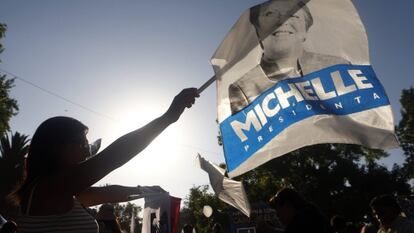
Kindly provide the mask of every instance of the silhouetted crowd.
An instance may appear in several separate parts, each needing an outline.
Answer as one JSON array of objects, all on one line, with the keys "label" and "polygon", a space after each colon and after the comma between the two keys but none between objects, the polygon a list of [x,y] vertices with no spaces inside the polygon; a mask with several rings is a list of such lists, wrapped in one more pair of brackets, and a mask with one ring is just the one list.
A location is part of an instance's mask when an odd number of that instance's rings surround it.
[{"label": "silhouetted crowd", "polygon": [[[264,227],[257,227],[254,232],[259,233],[277,232],[292,233],[414,233],[414,222],[407,218],[394,196],[390,195],[381,195],[373,198],[369,205],[375,218],[371,223],[356,223],[348,222],[344,217],[337,215],[333,216],[330,220],[319,210],[317,206],[306,200],[297,192],[294,189],[286,188],[281,190],[269,200],[269,204],[276,212],[277,218],[284,228],[282,231]],[[99,233],[122,233],[118,219],[115,215],[113,205],[105,204],[100,207],[98,212],[91,213],[99,225]],[[18,232],[18,225],[13,221],[8,221],[0,216],[0,233],[13,233]],[[191,224],[185,224],[181,230],[182,233],[196,233],[196,229]],[[212,226],[212,233],[225,233],[219,223]]]},{"label": "silhouetted crowd", "polygon": [[[359,223],[348,222],[345,218],[339,215],[335,215],[329,219],[319,210],[317,206],[306,200],[297,192],[294,189],[286,188],[281,190],[269,200],[269,204],[276,212],[279,222],[283,225],[284,229],[277,229],[259,224],[254,231],[245,230],[246,233],[272,233],[276,232],[293,233],[414,233],[414,222],[406,217],[394,196],[390,195],[381,195],[376,197],[369,203],[372,213],[375,218],[371,222]],[[196,229],[192,226],[188,224],[183,227],[183,233],[195,233]],[[227,233],[219,229],[213,229],[213,233]]]}]

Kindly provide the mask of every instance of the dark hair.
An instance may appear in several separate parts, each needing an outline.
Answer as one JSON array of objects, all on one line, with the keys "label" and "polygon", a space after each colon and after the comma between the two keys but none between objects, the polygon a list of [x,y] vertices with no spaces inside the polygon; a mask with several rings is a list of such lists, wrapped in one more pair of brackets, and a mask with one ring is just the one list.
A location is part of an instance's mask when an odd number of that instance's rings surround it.
[{"label": "dark hair", "polygon": [[309,203],[297,192],[293,189],[289,188],[284,188],[271,198],[270,197],[269,203],[273,208],[282,206],[288,203],[288,204],[292,205],[295,209],[301,209],[309,205]]},{"label": "dark hair", "polygon": [[100,228],[102,224],[102,226],[106,231],[116,233],[122,233],[122,230],[117,217],[115,215],[115,210],[114,205],[110,204],[102,204],[99,209],[98,213],[95,217],[98,223],[100,223]]},{"label": "dark hair", "polygon": [[52,173],[56,170],[58,164],[61,159],[59,156],[64,148],[64,146],[79,139],[80,136],[87,133],[88,128],[78,120],[68,117],[59,116],[57,117],[50,118],[40,124],[32,138],[31,141],[28,154],[26,161],[26,177],[23,183],[14,194],[13,196],[16,202],[19,203],[34,181],[39,178]]},{"label": "dark hair", "polygon": [[336,215],[331,218],[330,223],[334,230],[338,231],[342,229],[346,228],[347,223],[346,222],[345,218],[341,216],[337,215]]},{"label": "dark hair", "polygon": [[0,233],[13,233],[17,231],[17,224],[13,221],[7,221],[2,227],[0,230]]},{"label": "dark hair", "polygon": [[186,233],[192,233],[193,231],[193,226],[188,224],[185,224],[183,228],[183,232]]},{"label": "dark hair", "polygon": [[361,233],[376,233],[378,232],[378,228],[379,228],[377,224],[367,224],[363,226],[361,230]]},{"label": "dark hair", "polygon": [[121,228],[120,224],[117,218],[116,219],[110,220],[97,220],[98,224],[100,224],[100,228],[103,227],[104,227],[105,230],[109,232],[116,233],[121,233],[123,232]]},{"label": "dark hair", "polygon": [[221,225],[217,223],[216,222],[213,226],[213,233],[218,233],[222,232],[221,229]]},{"label": "dark hair", "polygon": [[388,207],[392,209],[396,214],[400,214],[402,211],[401,207],[399,205],[394,197],[390,195],[380,195],[373,198],[370,203],[370,207],[373,209],[375,209],[383,207]]},{"label": "dark hair", "polygon": [[[280,0],[272,0],[255,6],[250,9],[250,14],[249,19],[253,26],[255,27],[256,33],[258,36],[260,41],[262,39],[259,30],[260,26],[258,20],[260,13],[263,9],[265,7],[277,1],[282,1]],[[303,1],[299,0],[296,7],[289,9],[290,13],[293,14],[299,10],[303,10],[305,13],[305,21],[306,31],[310,30],[309,29],[313,24],[313,18],[311,14],[309,9]],[[289,0],[284,0],[287,1],[291,1]],[[283,20],[287,20],[287,17],[286,19]]]}]

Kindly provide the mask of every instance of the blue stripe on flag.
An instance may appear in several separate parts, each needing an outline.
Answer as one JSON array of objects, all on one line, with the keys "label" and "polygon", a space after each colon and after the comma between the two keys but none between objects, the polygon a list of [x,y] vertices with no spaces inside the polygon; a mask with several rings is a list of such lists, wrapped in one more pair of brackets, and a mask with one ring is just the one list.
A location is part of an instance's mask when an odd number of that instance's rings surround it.
[{"label": "blue stripe on flag", "polygon": [[388,105],[389,101],[383,88],[370,65],[335,65],[299,78],[292,78],[280,81],[260,95],[248,106],[241,111],[229,117],[220,124],[221,133],[223,141],[227,168],[230,173],[250,157],[291,125],[313,116],[326,114],[331,115],[346,115]]}]

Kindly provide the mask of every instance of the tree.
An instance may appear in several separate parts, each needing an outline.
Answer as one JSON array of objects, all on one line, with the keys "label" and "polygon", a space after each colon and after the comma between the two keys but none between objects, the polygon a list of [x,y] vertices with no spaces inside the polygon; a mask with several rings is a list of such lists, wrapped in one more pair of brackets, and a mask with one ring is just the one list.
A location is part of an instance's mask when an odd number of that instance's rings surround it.
[{"label": "tree", "polygon": [[10,133],[11,137],[6,133],[0,139],[0,177],[2,177],[1,181],[0,192],[0,212],[6,215],[12,211],[13,209],[7,200],[7,195],[23,180],[24,176],[24,165],[25,155],[27,154],[29,146],[28,145],[29,141],[28,136],[17,133]]},{"label": "tree", "polygon": [[17,114],[18,108],[17,101],[14,99],[10,98],[9,94],[10,90],[14,85],[14,79],[8,79],[7,80],[6,75],[1,75],[0,73],[0,134],[4,133],[8,130],[10,129],[9,124],[11,117]]},{"label": "tree", "polygon": [[[23,179],[24,157],[28,149],[28,137],[17,132],[13,135],[11,132],[11,139],[6,132],[10,129],[9,122],[12,116],[16,115],[18,110],[17,101],[9,96],[10,89],[14,86],[14,79],[7,79],[5,75],[0,73],[0,154],[0,176],[2,179],[0,189],[0,211],[3,215],[12,217],[16,212],[16,207],[6,200],[6,197],[19,182]],[[7,27],[5,24],[0,23],[0,39],[4,38]],[[4,46],[0,43],[0,54],[4,51]]]},{"label": "tree", "polygon": [[[0,39],[6,36],[5,35],[5,34],[7,27],[5,24],[0,23]],[[2,44],[0,42],[0,53],[4,51],[4,48]]]},{"label": "tree", "polygon": [[296,189],[310,201],[315,203],[328,217],[336,214],[340,214],[356,222],[363,221],[365,215],[369,214],[368,203],[374,196],[385,193],[409,194],[410,188],[405,177],[401,176],[400,167],[396,166],[390,171],[385,167],[377,164],[378,159],[387,156],[385,152],[378,150],[372,150],[356,145],[334,144],[322,144],[303,148],[273,160],[241,176],[245,186],[250,202],[266,201],[280,189],[284,187],[292,187]]},{"label": "tree", "polygon": [[[228,218],[227,213],[230,207],[226,204],[221,201],[212,193],[208,191],[208,185],[201,186],[195,186],[190,189],[189,195],[185,198],[183,207],[180,214],[180,229],[186,224],[190,224],[195,228],[197,233],[207,233],[212,232],[212,228],[215,223],[219,223],[223,228],[225,232],[229,232],[228,227]],[[211,206],[213,210],[213,215],[209,218],[204,216],[202,210],[205,205]]]},{"label": "tree", "polygon": [[409,87],[411,88],[402,90],[400,101],[401,105],[401,119],[396,129],[397,135],[400,142],[401,147],[406,157],[405,163],[403,167],[404,169],[404,173],[410,178],[414,178],[414,87]]},{"label": "tree", "polygon": [[132,233],[130,230],[131,219],[133,216],[135,223],[135,233],[137,233],[141,232],[142,222],[141,224],[142,219],[138,217],[139,212],[143,209],[142,208],[133,203],[129,202],[125,203],[127,204],[117,204],[119,203],[114,204],[115,215],[117,216],[122,230],[125,232]]},{"label": "tree", "polygon": [[[10,89],[14,86],[14,79],[7,79],[5,74],[0,74],[0,135],[4,133],[8,130],[10,129],[9,124],[9,120],[10,120],[12,116],[16,115],[18,111],[18,108],[17,101],[9,96]],[[0,39],[1,39],[5,36],[5,32],[7,27],[5,24],[0,23]],[[0,43],[0,53],[4,50],[4,46]]]}]

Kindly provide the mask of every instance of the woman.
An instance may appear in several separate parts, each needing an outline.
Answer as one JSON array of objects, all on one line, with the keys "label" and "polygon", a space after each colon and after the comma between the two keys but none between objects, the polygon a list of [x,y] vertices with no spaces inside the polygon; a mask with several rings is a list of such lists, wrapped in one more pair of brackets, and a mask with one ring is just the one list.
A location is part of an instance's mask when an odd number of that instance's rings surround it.
[{"label": "woman", "polygon": [[171,124],[178,120],[185,108],[190,108],[198,94],[196,88],[188,88],[180,92],[174,99],[168,110],[161,116],[140,129],[133,131],[119,138],[97,155],[86,160],[90,156],[88,140],[86,136],[88,128],[76,119],[65,117],[56,117],[48,119],[39,126],[32,139],[27,159],[25,181],[15,194],[16,201],[21,205],[22,215],[18,220],[18,232],[98,232],[98,227],[94,218],[87,213],[82,206],[90,206],[100,204],[127,201],[129,195],[141,193],[139,187],[108,186],[104,187],[90,187],[95,183],[127,162],[149,145],[152,140]]}]

